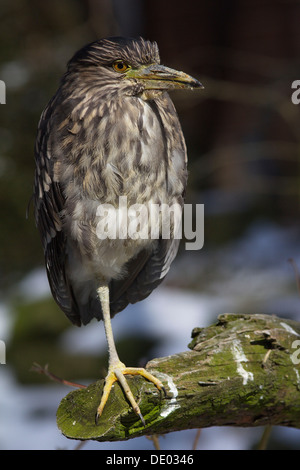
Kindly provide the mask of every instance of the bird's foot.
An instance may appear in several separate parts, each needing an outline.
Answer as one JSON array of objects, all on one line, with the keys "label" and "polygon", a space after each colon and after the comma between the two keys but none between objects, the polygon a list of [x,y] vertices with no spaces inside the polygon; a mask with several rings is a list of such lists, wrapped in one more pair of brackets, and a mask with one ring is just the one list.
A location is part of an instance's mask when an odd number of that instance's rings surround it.
[{"label": "bird's foot", "polygon": [[134,411],[140,418],[145,427],[145,421],[142,415],[139,407],[135,400],[127,382],[124,376],[126,375],[140,375],[153,383],[159,390],[163,390],[163,391],[166,396],[166,391],[161,381],[154,376],[143,368],[126,367],[121,361],[116,364],[114,364],[109,367],[108,373],[105,379],[105,383],[100,404],[97,410],[96,417],[96,424],[97,424],[108,398],[113,384],[117,381],[121,384],[122,388]]}]

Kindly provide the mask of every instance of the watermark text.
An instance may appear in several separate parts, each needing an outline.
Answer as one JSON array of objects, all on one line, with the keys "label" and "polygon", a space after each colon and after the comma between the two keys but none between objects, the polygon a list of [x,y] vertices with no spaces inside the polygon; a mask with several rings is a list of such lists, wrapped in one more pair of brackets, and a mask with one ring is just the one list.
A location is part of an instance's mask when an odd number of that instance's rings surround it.
[{"label": "watermark text", "polygon": [[167,204],[157,204],[153,203],[128,205],[126,196],[120,196],[118,208],[111,204],[99,204],[96,214],[99,219],[97,223],[96,233],[99,239],[130,239],[134,240],[143,239],[180,239],[184,237],[186,241],[185,246],[186,250],[200,250],[204,244],[204,204],[196,204],[194,212],[192,204],[184,204],[184,211],[180,204],[175,203],[170,206]]},{"label": "watermark text", "polygon": [[300,80],[296,80],[292,82],[292,84],[291,88],[294,89],[296,90],[292,93],[291,98],[293,104],[298,105],[300,102]]},{"label": "watermark text", "polygon": [[6,86],[4,81],[0,80],[0,104],[6,104]]},{"label": "watermark text", "polygon": [[4,342],[5,341],[0,340],[0,364],[6,364],[6,346]]},{"label": "watermark text", "polygon": [[292,361],[294,365],[298,365],[300,362],[300,340],[294,340],[292,344],[292,348],[296,350],[291,354],[291,361]]}]

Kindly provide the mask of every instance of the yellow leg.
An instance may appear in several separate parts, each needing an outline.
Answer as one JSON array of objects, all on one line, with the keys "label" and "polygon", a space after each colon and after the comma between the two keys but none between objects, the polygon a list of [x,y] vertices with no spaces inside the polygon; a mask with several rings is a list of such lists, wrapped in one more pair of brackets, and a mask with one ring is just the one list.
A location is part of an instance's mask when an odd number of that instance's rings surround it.
[{"label": "yellow leg", "polygon": [[153,383],[159,390],[163,390],[166,395],[164,387],[160,380],[155,377],[143,368],[126,367],[119,359],[115,346],[111,324],[109,305],[109,290],[107,285],[103,285],[98,290],[98,294],[102,307],[105,331],[108,344],[109,364],[108,373],[105,379],[105,383],[100,404],[97,410],[96,419],[96,424],[102,413],[109,396],[112,387],[115,381],[119,381],[127,398],[129,401],[134,411],[140,418],[145,427],[145,422],[138,405],[135,400],[124,375],[140,375]]}]

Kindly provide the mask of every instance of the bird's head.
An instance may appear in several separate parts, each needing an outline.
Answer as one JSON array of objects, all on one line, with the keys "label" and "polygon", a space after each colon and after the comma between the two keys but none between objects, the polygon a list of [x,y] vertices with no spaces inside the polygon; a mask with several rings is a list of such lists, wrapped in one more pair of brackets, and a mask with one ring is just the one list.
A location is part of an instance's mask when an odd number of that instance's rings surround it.
[{"label": "bird's head", "polygon": [[99,84],[120,88],[133,95],[138,94],[143,94],[146,99],[151,98],[153,94],[174,89],[184,89],[203,88],[202,84],[197,80],[186,73],[169,68],[160,64],[159,50],[156,42],[147,41],[141,38],[137,39],[118,37],[102,39],[86,46],[77,52],[70,61],[68,65],[69,72],[79,72],[81,77],[85,76]]}]

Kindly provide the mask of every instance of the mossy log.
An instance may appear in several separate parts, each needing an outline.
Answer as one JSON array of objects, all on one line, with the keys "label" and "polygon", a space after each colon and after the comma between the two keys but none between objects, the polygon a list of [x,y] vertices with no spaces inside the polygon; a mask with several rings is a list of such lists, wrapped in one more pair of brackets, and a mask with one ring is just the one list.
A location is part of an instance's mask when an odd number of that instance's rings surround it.
[{"label": "mossy log", "polygon": [[167,391],[167,398],[160,394],[153,384],[140,377],[126,377],[139,405],[146,422],[144,427],[127,402],[119,385],[115,384],[98,424],[95,423],[95,412],[100,401],[103,385],[103,379],[84,388],[72,391],[61,402],[57,412],[57,423],[59,428],[66,437],[83,440],[90,439],[102,441],[124,440],[144,435],[160,434],[186,429],[228,425],[247,427],[265,425],[280,425],[300,428],[300,323],[268,315],[223,314],[218,317],[217,323],[207,328],[195,328],[192,333],[192,340],[188,347],[192,350],[171,356],[155,359],[149,362],[146,368],[161,379]]}]

